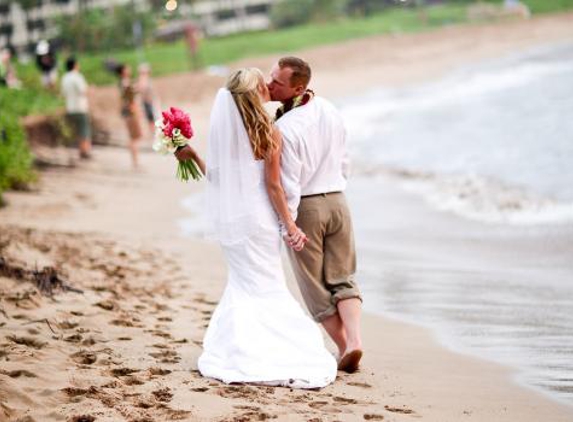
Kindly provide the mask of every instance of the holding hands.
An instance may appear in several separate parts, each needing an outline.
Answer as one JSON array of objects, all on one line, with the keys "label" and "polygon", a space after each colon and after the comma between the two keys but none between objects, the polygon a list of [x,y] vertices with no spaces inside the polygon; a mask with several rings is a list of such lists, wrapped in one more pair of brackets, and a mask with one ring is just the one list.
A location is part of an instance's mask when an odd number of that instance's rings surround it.
[{"label": "holding hands", "polygon": [[295,224],[291,223],[287,228],[287,232],[284,236],[284,239],[289,247],[298,252],[302,250],[307,242],[308,242],[308,238],[304,232]]}]

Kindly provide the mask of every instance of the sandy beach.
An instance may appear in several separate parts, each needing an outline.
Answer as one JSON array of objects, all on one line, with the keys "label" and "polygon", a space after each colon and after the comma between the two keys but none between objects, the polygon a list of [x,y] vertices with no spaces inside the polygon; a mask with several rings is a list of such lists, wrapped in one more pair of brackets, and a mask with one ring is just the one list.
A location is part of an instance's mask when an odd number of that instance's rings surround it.
[{"label": "sandy beach", "polygon": [[[175,162],[150,152],[150,141],[143,148],[141,171],[132,172],[119,117],[116,86],[95,89],[91,109],[114,130],[114,146],[96,148],[94,160],[71,169],[55,167],[42,171],[40,181],[31,192],[11,192],[4,195],[9,205],[0,212],[0,421],[245,421],[256,420],[299,421],[418,420],[442,422],[473,421],[573,421],[573,407],[561,404],[513,381],[514,372],[506,367],[449,351],[439,344],[431,330],[366,313],[363,320],[365,355],[360,372],[352,375],[341,373],[334,384],[317,392],[241,385],[228,386],[199,376],[196,365],[205,328],[224,286],[226,271],[219,248],[214,243],[182,237],[179,222],[190,215],[180,202],[203,189],[202,183],[181,184],[174,179]],[[444,28],[421,34],[381,36],[298,52],[312,64],[315,76],[312,85],[318,94],[333,99],[356,95],[372,88],[406,86],[438,77],[453,68],[532,47],[573,40],[573,13],[508,23]],[[204,149],[210,107],[214,94],[225,79],[205,72],[158,78],[155,83],[164,105],[182,106],[191,113],[200,151]],[[398,188],[391,175],[381,175],[385,199],[393,205],[383,211],[386,221],[403,221],[399,228],[405,231],[451,217],[430,209],[423,201]],[[424,246],[411,231],[405,233],[412,240],[394,247],[390,239],[383,244],[388,256],[407,265],[410,255],[422,256]],[[244,60],[231,67],[257,66],[267,72],[277,56]],[[38,293],[34,282],[57,286],[52,297]],[[36,271],[45,267],[55,267],[56,274]],[[467,223],[456,220],[457,228]]]}]

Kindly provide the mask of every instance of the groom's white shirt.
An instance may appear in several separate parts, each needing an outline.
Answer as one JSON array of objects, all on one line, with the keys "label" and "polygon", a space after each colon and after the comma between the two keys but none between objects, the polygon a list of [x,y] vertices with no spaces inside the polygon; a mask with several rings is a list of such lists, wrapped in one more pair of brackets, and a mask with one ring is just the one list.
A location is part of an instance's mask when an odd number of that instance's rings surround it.
[{"label": "groom's white shirt", "polygon": [[283,141],[283,149],[281,157],[282,182],[287,198],[290,212],[296,219],[297,211],[301,196],[324,193],[344,191],[346,187],[349,163],[346,147],[346,131],[341,115],[331,103],[320,97],[314,97],[308,104],[293,109],[277,120],[276,124],[281,132]]}]

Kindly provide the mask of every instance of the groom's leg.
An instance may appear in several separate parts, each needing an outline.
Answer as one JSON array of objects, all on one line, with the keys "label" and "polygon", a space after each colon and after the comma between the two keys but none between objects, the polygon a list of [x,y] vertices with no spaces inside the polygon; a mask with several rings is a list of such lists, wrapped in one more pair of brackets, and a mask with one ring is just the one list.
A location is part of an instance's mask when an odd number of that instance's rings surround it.
[{"label": "groom's leg", "polygon": [[339,356],[342,357],[347,349],[347,339],[346,334],[343,323],[338,313],[325,318],[321,322],[321,323],[325,330],[334,342],[338,348]]},{"label": "groom's leg", "polygon": [[346,347],[345,352],[349,352],[355,350],[362,350],[362,344],[360,331],[361,309],[361,301],[357,298],[349,298],[338,302],[337,306],[346,340]]},{"label": "groom's leg", "polygon": [[360,332],[360,322],[362,301],[360,292],[355,280],[356,266],[356,257],[354,240],[351,216],[344,195],[341,193],[328,196],[330,219],[327,225],[323,244],[324,254],[324,267],[323,272],[326,286],[332,295],[332,302],[336,304],[339,316],[346,339],[345,353],[357,350],[362,350],[362,344]]}]

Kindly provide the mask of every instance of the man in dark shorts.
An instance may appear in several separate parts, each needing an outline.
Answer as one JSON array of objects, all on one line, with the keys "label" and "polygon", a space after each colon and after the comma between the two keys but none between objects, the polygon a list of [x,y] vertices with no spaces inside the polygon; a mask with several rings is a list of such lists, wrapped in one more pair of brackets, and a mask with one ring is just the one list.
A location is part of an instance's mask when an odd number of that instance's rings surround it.
[{"label": "man in dark shorts", "polygon": [[73,56],[66,61],[66,69],[67,71],[62,80],[61,89],[66,101],[66,116],[69,123],[73,130],[74,135],[78,142],[80,158],[87,159],[91,157],[91,127],[89,117],[89,110],[87,94],[88,94],[88,86],[83,76],[79,70],[79,64]]}]

